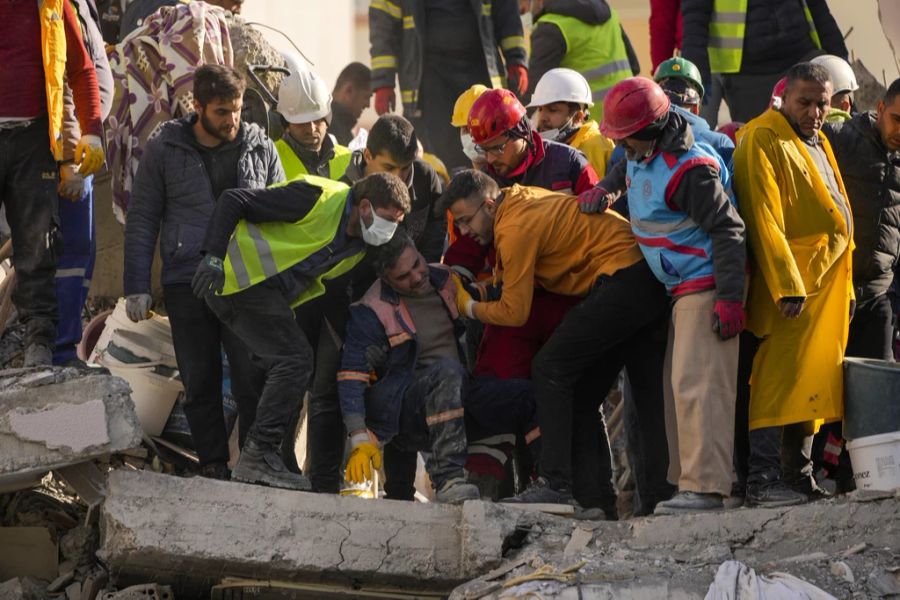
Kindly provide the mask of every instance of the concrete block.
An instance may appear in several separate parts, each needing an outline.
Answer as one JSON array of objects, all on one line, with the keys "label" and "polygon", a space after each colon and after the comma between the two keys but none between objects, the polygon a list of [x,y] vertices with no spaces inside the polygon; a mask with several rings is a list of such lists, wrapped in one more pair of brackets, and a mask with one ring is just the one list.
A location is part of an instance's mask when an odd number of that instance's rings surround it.
[{"label": "concrete block", "polygon": [[137,472],[120,470],[110,473],[106,500],[101,511],[101,549],[99,553],[117,580],[135,581],[152,576],[154,581],[173,585],[177,596],[183,593],[208,593],[209,587],[225,576],[311,583],[329,583],[350,588],[363,585],[449,591],[456,584],[492,568],[500,562],[504,534],[513,530],[519,513],[477,502],[467,503],[465,507],[365,499],[305,493],[199,478],[186,479],[144,471]]},{"label": "concrete block", "polygon": [[129,387],[123,380],[106,375],[86,375],[75,369],[52,368],[48,369],[19,369],[0,372],[0,488],[13,489],[18,485],[26,486],[50,470],[80,463],[115,452],[139,446],[142,434],[131,399]]}]

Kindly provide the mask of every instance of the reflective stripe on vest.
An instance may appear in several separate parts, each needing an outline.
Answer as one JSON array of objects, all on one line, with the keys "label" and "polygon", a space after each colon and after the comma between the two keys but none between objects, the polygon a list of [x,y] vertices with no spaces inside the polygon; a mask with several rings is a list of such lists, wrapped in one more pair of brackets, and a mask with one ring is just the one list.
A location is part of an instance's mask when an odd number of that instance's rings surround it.
[{"label": "reflective stripe on vest", "polygon": [[[300,220],[292,223],[284,222],[270,222],[255,224],[240,220],[229,243],[225,264],[225,283],[222,295],[229,295],[250,287],[291,268],[322,248],[334,239],[345,210],[349,189],[345,184],[320,177],[305,175],[297,177],[319,187],[323,190],[313,209]],[[303,292],[292,303],[292,308],[323,294],[325,289],[324,281],[338,277],[346,273],[362,260],[366,252],[361,251],[339,262],[326,272],[315,278]]]},{"label": "reflective stripe on vest", "polygon": [[[287,181],[291,181],[302,175],[309,175],[308,171],[303,163],[285,140],[280,139],[275,142],[275,146],[280,158],[283,169],[284,169]],[[352,152],[346,147],[335,144],[334,149],[335,155],[329,162],[329,173],[328,178],[334,180],[340,179],[344,174],[351,160]]]},{"label": "reflective stripe on vest", "polygon": [[[746,16],[748,0],[715,0],[713,13],[710,21],[708,50],[710,69],[713,73],[737,73],[741,69],[743,49],[746,26]],[[805,17],[809,27],[811,37],[816,47],[821,48],[821,43],[811,13],[805,0],[801,0],[803,5]]]},{"label": "reflective stripe on vest", "polygon": [[655,276],[675,295],[689,282],[703,282],[704,288],[713,277],[712,246],[710,237],[685,213],[669,204],[669,196],[687,170],[699,164],[709,164],[718,169],[724,187],[728,189],[728,175],[721,158],[710,149],[695,143],[687,152],[676,158],[660,154],[648,162],[627,161],[628,204],[632,229],[639,246]]},{"label": "reflective stripe on vest", "polygon": [[559,66],[575,70],[582,74],[589,83],[595,103],[591,110],[591,118],[599,122],[602,118],[603,109],[602,102],[609,89],[619,81],[632,76],[631,66],[623,39],[618,13],[612,9],[610,19],[602,25],[590,25],[576,18],[553,13],[547,13],[540,17],[537,22],[552,23],[558,27],[565,40],[567,49]]}]

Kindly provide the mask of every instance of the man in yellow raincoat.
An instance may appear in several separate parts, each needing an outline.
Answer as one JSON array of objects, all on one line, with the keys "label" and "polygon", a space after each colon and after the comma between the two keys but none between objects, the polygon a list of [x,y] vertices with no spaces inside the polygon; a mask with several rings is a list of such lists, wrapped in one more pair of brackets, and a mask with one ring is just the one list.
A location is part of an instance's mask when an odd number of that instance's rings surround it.
[{"label": "man in yellow raincoat", "polygon": [[[735,185],[741,214],[745,221],[754,259],[748,307],[748,329],[762,340],[752,368],[750,413],[750,459],[747,492],[747,505],[786,506],[807,500],[797,489],[808,461],[801,453],[804,440],[817,424],[843,418],[842,362],[854,300],[851,275],[852,219],[846,193],[830,145],[820,130],[829,109],[832,88],[827,70],[818,65],[803,62],[789,70],[783,105],[779,110],[769,110],[746,125],[734,155]],[[782,449],[787,460],[782,473]]]}]

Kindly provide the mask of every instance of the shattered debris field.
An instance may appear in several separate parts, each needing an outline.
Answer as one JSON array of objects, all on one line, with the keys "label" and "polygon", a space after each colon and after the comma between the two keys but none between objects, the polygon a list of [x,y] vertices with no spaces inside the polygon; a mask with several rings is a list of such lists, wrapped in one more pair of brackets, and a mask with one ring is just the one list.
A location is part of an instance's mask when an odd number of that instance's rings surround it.
[{"label": "shattered debris field", "polygon": [[[304,493],[183,475],[173,455],[143,435],[125,383],[118,378],[68,369],[21,369],[1,373],[0,390],[0,598],[118,599],[146,598],[486,598],[736,598],[718,594],[724,589],[756,591],[760,598],[900,598],[900,495],[857,492],[796,507],[777,509],[737,509],[698,515],[638,518],[615,522],[591,521],[478,501],[453,506]],[[774,596],[774,589],[804,595]]]}]

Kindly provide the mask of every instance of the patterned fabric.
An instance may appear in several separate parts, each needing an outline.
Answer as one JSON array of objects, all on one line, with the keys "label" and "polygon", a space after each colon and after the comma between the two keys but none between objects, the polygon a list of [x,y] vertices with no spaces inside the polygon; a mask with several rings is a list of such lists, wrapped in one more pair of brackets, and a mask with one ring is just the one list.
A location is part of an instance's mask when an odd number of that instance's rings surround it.
[{"label": "patterned fabric", "polygon": [[201,64],[233,64],[233,53],[224,10],[202,2],[192,2],[188,4],[161,8],[113,49],[109,58],[114,77],[115,89],[112,111],[105,124],[108,147],[108,162],[112,175],[114,213],[119,221],[123,222],[135,173],[146,142],[157,134],[162,124],[171,119],[184,116],[192,112],[193,73]]}]

